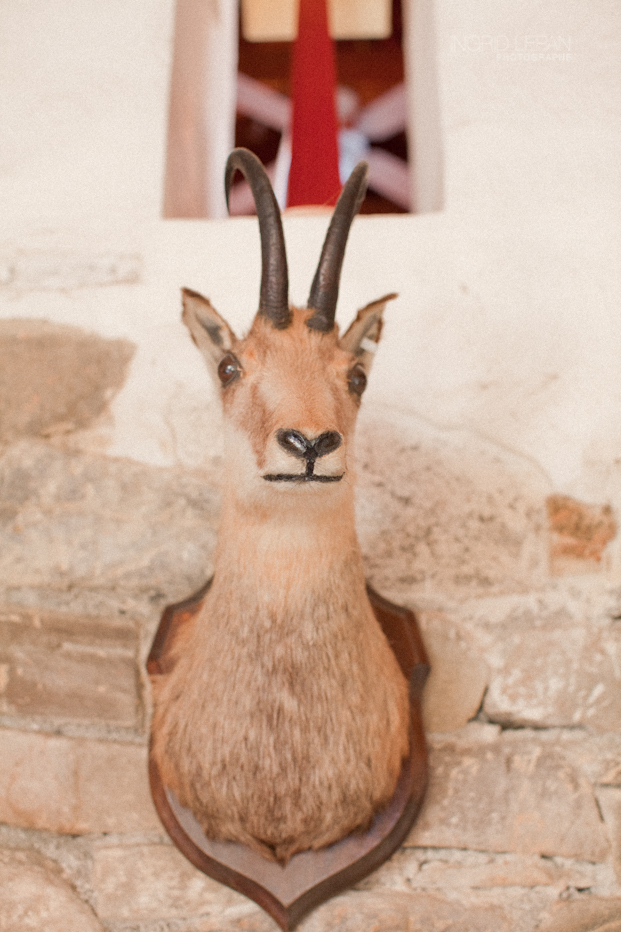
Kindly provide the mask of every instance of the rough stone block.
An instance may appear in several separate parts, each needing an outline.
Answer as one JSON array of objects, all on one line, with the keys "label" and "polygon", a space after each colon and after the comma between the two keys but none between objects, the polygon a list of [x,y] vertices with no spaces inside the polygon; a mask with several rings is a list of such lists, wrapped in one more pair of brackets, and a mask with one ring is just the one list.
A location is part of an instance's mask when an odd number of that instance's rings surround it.
[{"label": "rough stone block", "polygon": [[621,682],[621,625],[618,620],[618,593],[613,584],[596,586],[586,578],[577,578],[570,581],[555,582],[528,594],[473,600],[455,607],[450,615],[490,667],[490,682],[483,708],[490,720],[511,727],[584,727],[601,735],[618,733],[621,725],[621,704],[617,700]]},{"label": "rough stone block", "polygon": [[558,745],[541,743],[531,734],[505,733],[491,742],[466,744],[448,739],[432,748],[430,756],[430,784],[421,815],[407,841],[409,845],[557,856],[596,861],[603,861],[609,855],[609,842],[589,783],[573,765]]},{"label": "rough stone block", "polygon": [[419,612],[418,617],[431,666],[431,672],[425,687],[423,697],[423,717],[425,728],[428,732],[448,732],[461,728],[478,713],[489,678],[489,670],[480,653],[460,632],[447,616],[432,612]]},{"label": "rough stone block", "polygon": [[216,913],[222,919],[226,919],[227,911],[245,910],[249,901],[229,888],[213,880],[195,868],[171,845],[146,844],[138,846],[107,846],[96,849],[93,858],[92,886],[95,892],[98,916],[105,922],[134,922],[180,918],[188,918]]},{"label": "rough stone block", "polygon": [[106,409],[112,397],[124,383],[134,350],[133,344],[123,340],[108,340],[75,327],[28,319],[0,321],[0,440],[5,442],[20,436],[64,433],[86,427]]},{"label": "rough stone block", "polygon": [[586,725],[596,731],[620,731],[621,724],[621,627],[617,621],[604,624],[566,624],[541,627],[535,624],[509,628],[503,635],[503,644],[499,645],[502,656],[502,668],[492,674],[483,709],[490,720],[506,725],[546,727]]},{"label": "rough stone block", "polygon": [[552,495],[547,498],[546,503],[549,524],[550,544],[550,566],[553,574],[562,575],[594,572],[600,568],[605,547],[616,536],[617,526],[610,505],[590,505],[562,495]]},{"label": "rough stone block", "polygon": [[103,932],[103,927],[97,919],[90,907],[79,898],[71,887],[61,876],[57,865],[34,852],[0,849],[0,929],[4,932],[42,932]]},{"label": "rough stone block", "polygon": [[[254,909],[250,907],[247,912],[242,913],[240,909],[233,918],[225,919],[220,916],[214,916],[202,917],[193,923],[187,932],[277,932],[277,927],[274,921],[262,910],[258,908]],[[302,929],[303,925],[297,928]]]},{"label": "rough stone block", "polygon": [[358,442],[359,495],[357,501],[357,522],[368,571],[376,589],[393,598],[435,598],[460,593],[460,597],[526,591],[542,583],[548,574],[544,500],[550,490],[533,467],[474,439],[471,434],[435,431],[417,418],[362,406]]},{"label": "rough stone block", "polygon": [[517,888],[550,887],[559,892],[567,888],[592,888],[608,877],[607,866],[560,858],[543,858],[535,855],[497,854],[492,852],[460,849],[405,848],[400,850],[385,864],[359,885],[362,889],[375,889],[385,887],[402,892],[437,889],[456,892],[466,896],[473,890],[493,890],[499,888]]},{"label": "rough stone block", "polygon": [[173,600],[192,591],[205,580],[207,563],[215,542],[215,530],[219,509],[219,496],[215,490],[200,479],[181,470],[149,467],[134,462],[93,455],[64,452],[40,441],[26,440],[10,445],[0,457],[0,577],[6,587],[110,588],[166,594]]},{"label": "rough stone block", "polygon": [[147,775],[147,752],[145,747],[128,743],[71,738],[0,728],[0,821],[17,826],[70,834],[149,831],[162,829],[151,801]]},{"label": "rough stone block", "polygon": [[546,744],[551,744],[557,747],[571,764],[588,780],[597,796],[601,788],[621,789],[621,734],[610,733],[594,734],[580,730],[557,729],[548,731],[540,732]]},{"label": "rough stone block", "polygon": [[621,898],[604,898],[585,896],[577,900],[557,903],[552,909],[548,918],[538,928],[538,932],[621,932]]},{"label": "rough stone block", "polygon": [[602,786],[597,789],[597,797],[604,820],[608,828],[611,840],[613,860],[617,881],[621,887],[621,788],[606,786]]},{"label": "rough stone block", "polygon": [[333,932],[433,932],[511,932],[515,929],[504,909],[495,905],[471,905],[467,906],[438,894],[417,893],[412,895],[385,891],[351,891],[322,905],[300,925],[300,932],[324,932],[329,929]]},{"label": "rough stone block", "polygon": [[5,714],[77,721],[95,721],[131,727],[137,725],[139,720],[138,678],[136,669],[137,649],[137,635],[134,624],[127,618],[92,617],[51,612],[25,610],[17,606],[0,607],[0,711]]}]

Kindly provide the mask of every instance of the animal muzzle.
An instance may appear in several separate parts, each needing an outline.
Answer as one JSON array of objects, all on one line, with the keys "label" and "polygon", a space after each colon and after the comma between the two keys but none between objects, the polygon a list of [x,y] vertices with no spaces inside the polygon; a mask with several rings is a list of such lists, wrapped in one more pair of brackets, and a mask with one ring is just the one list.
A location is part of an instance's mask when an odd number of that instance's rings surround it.
[{"label": "animal muzzle", "polygon": [[342,475],[315,475],[314,470],[316,460],[337,450],[342,444],[342,435],[335,431],[326,431],[312,440],[299,431],[292,429],[281,429],[276,432],[276,439],[281,448],[291,455],[306,462],[306,468],[304,473],[293,473],[269,474],[262,477],[268,481],[306,481],[329,482],[341,481]]}]

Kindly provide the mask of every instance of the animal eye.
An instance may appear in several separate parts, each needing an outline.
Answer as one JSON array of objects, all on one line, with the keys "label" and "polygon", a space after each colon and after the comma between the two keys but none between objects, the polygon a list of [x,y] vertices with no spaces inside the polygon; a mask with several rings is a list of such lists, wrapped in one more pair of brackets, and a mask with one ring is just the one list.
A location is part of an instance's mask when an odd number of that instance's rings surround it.
[{"label": "animal eye", "polygon": [[218,376],[223,386],[226,386],[236,379],[241,374],[241,365],[235,356],[231,353],[227,353],[221,360],[217,370]]},{"label": "animal eye", "polygon": [[359,397],[361,396],[365,389],[367,384],[367,377],[364,370],[360,364],[356,364],[350,371],[348,377],[348,386],[350,391]]}]

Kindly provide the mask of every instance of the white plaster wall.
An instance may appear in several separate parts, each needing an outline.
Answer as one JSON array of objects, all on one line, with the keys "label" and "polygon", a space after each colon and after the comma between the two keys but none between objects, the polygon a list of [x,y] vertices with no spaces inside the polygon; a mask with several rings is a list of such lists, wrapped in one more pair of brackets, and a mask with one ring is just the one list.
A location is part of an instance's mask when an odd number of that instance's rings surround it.
[{"label": "white plaster wall", "polygon": [[[391,289],[401,293],[388,312],[385,336],[365,403],[371,408],[414,414],[436,426],[469,430],[533,463],[548,476],[549,487],[591,500],[621,501],[617,479],[621,457],[621,326],[618,313],[620,236],[619,201],[621,10],[615,0],[568,0],[564,3],[436,0],[435,13],[446,205],[441,213],[414,216],[359,218],[353,226],[343,276],[339,317],[345,324],[358,306]],[[5,0],[0,38],[0,118],[3,128],[0,186],[0,315],[43,317],[134,340],[139,347],[127,385],[114,404],[114,416],[83,442],[147,462],[203,465],[218,448],[218,411],[200,359],[179,322],[179,286],[186,285],[206,293],[239,331],[248,325],[258,297],[259,247],[255,221],[168,221],[160,220],[173,18],[172,0],[109,0],[104,5],[62,0]],[[293,301],[305,300],[327,220],[315,217],[290,217],[286,219]],[[93,255],[131,256],[139,282],[79,288],[67,269],[82,261],[86,280]],[[570,39],[569,60],[500,60],[487,38],[506,37],[511,50],[543,45],[534,35]],[[33,257],[57,269],[55,279],[32,272]]]},{"label": "white plaster wall", "polygon": [[[465,4],[456,1],[437,3],[442,109],[445,128],[447,256],[451,286],[465,296],[435,319],[445,320],[456,363],[452,385],[434,388],[435,417],[458,417],[502,443],[528,454],[543,464],[557,486],[586,496],[598,494],[603,469],[618,456],[620,432],[618,357],[621,335],[616,298],[619,292],[619,198],[621,187],[618,159],[621,125],[620,61],[621,11],[614,2],[575,0],[562,4],[481,2]],[[525,61],[521,49],[544,55],[543,59]],[[508,47],[509,61],[495,51]]]},{"label": "white plaster wall", "polygon": [[66,0],[33,0],[27,3],[11,0],[2,4],[2,27],[0,31],[0,117],[3,129],[1,173],[2,241],[27,248],[63,246],[98,248],[136,246],[141,225],[155,220],[160,213],[172,18],[171,2],[154,0],[108,0],[103,4]]}]

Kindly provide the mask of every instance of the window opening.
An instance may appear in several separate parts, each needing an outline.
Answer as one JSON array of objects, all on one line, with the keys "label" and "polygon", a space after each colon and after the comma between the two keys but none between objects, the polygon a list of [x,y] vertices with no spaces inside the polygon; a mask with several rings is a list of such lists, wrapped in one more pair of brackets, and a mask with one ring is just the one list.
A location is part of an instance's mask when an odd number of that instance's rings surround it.
[{"label": "window opening", "polygon": [[[404,78],[403,35],[401,1],[392,0],[392,33],[386,39],[336,39],[335,44],[338,88],[337,93],[337,112],[340,124],[339,141],[341,183],[345,181],[356,163],[364,157],[370,164],[369,187],[361,213],[404,213],[410,210],[410,188],[406,124],[407,108]],[[244,38],[241,22],[239,28],[239,65],[235,143],[252,149],[266,166],[281,207],[285,207],[290,148],[289,134],[291,73],[293,42],[254,42]],[[253,213],[254,208],[247,184],[240,182],[231,191],[231,212],[237,214]]]},{"label": "window opening", "polygon": [[[215,218],[227,216],[222,180],[225,161],[234,145],[245,145],[257,154],[269,170],[279,203],[285,205],[289,155],[286,134],[289,119],[292,42],[247,42],[239,28],[239,0],[176,0],[174,42],[170,94],[163,216],[167,218]],[[341,159],[344,176],[363,157],[370,162],[370,185],[362,213],[393,213],[437,211],[443,207],[442,157],[439,98],[435,57],[434,0],[392,0],[392,33],[385,39],[336,40],[339,109],[341,124]],[[252,198],[239,182],[231,193],[232,213],[253,213]]]}]

